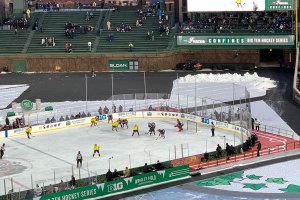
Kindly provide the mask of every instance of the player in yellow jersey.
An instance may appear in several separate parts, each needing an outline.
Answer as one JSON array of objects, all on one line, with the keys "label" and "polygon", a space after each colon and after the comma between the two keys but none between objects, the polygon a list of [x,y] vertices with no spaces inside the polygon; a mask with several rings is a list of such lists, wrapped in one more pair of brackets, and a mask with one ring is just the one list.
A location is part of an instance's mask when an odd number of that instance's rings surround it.
[{"label": "player in yellow jersey", "polygon": [[242,0],[235,0],[235,2],[237,6],[238,7],[242,8]]},{"label": "player in yellow jersey", "polygon": [[30,137],[32,129],[31,125],[27,128],[26,128],[25,132],[26,132],[28,139],[30,139]]},{"label": "player in yellow jersey", "polygon": [[97,124],[97,120],[96,117],[92,117],[94,118],[91,118],[91,127],[94,126],[98,125]]},{"label": "player in yellow jersey", "polygon": [[133,132],[132,135],[133,137],[134,133],[137,133],[139,137],[139,127],[136,123],[133,128]]},{"label": "player in yellow jersey", "polygon": [[98,153],[98,154],[100,158],[100,152],[99,154],[100,147],[100,145],[99,147],[97,144],[94,145],[94,149],[93,158],[95,154]]},{"label": "player in yellow jersey", "polygon": [[118,130],[117,131],[118,127],[119,123],[120,122],[116,121],[112,123],[112,131],[116,130],[117,132]]}]

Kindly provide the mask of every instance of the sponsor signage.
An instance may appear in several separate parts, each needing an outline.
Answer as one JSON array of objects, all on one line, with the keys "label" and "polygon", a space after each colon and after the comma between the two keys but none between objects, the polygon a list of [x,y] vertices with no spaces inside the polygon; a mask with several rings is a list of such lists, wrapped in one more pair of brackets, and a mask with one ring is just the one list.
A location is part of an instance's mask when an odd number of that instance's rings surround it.
[{"label": "sponsor signage", "polygon": [[46,200],[55,200],[53,199],[62,200],[67,200],[74,199],[79,200],[86,199],[95,198],[108,195],[119,192],[124,192],[144,186],[148,186],[149,185],[162,183],[168,181],[175,180],[180,178],[184,178],[189,176],[189,165],[182,165],[177,167],[169,168],[164,170],[152,172],[131,177],[122,179],[118,179],[113,181],[107,182],[101,184],[93,185],[88,186],[71,190],[67,190],[62,192],[50,194],[35,198],[35,199]]},{"label": "sponsor signage", "polygon": [[117,114],[119,115],[117,116],[122,117],[131,117],[136,116],[136,112],[122,112]]},{"label": "sponsor signage", "polygon": [[292,0],[265,0],[265,9],[268,11],[285,10],[294,10],[294,1]]},{"label": "sponsor signage", "polygon": [[265,0],[187,0],[188,8],[188,12],[211,12],[230,11],[264,11],[265,9]]},{"label": "sponsor signage", "polygon": [[177,36],[177,45],[195,45],[210,46],[212,45],[217,46],[215,45],[222,46],[228,46],[249,45],[294,45],[295,43],[295,36],[293,35],[267,35],[269,36],[264,35],[258,36],[260,35],[243,35],[239,36]]},{"label": "sponsor signage", "polygon": [[32,110],[33,106],[33,103],[29,100],[23,100],[21,103],[21,107],[22,109],[27,111]]},{"label": "sponsor signage", "polygon": [[107,119],[107,115],[106,114],[104,115],[99,115],[98,119],[99,117],[99,120],[106,120]]},{"label": "sponsor signage", "polygon": [[293,10],[294,8],[294,4],[293,0],[187,0],[188,12],[233,12],[231,11],[237,12],[242,11],[240,12],[251,11],[272,11],[289,10]]},{"label": "sponsor signage", "polygon": [[66,126],[74,125],[86,123],[87,119],[85,118],[79,118],[81,119],[76,119],[68,121],[66,121]]},{"label": "sponsor signage", "polygon": [[41,130],[45,130],[49,129],[58,128],[62,127],[63,123],[64,122],[57,122],[59,123],[55,123],[47,124],[39,126],[40,131]]},{"label": "sponsor signage", "polygon": [[129,61],[127,60],[109,60],[109,69],[112,70],[120,71],[125,70],[129,70]]}]

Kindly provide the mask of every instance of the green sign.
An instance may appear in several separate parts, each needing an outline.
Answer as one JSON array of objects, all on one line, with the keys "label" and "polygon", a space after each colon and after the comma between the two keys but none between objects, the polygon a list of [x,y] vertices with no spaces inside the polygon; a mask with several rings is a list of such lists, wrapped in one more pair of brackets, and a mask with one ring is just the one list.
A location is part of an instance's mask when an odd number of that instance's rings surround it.
[{"label": "green sign", "polygon": [[248,45],[246,46],[255,45],[277,45],[275,46],[282,45],[295,45],[295,36],[293,35],[267,35],[269,36],[264,35],[260,36],[256,35],[243,35],[239,36],[177,36],[177,45],[197,45],[206,46],[215,45],[222,46],[220,45],[229,46]]},{"label": "green sign", "polygon": [[21,106],[23,110],[28,110],[26,111],[32,110],[33,106],[33,103],[29,100],[24,100],[21,102]]},{"label": "green sign", "polygon": [[265,0],[265,9],[266,11],[283,10],[294,10],[294,1],[292,0]]},{"label": "green sign", "polygon": [[88,186],[71,190],[67,190],[62,192],[45,195],[39,198],[41,200],[66,200],[73,199],[79,200],[99,197],[121,192],[128,191],[144,186],[160,183],[186,177],[190,176],[189,175],[189,165],[184,165],[159,171],[152,172],[131,177],[122,179],[118,179],[113,181],[107,182],[101,184],[93,185]]},{"label": "green sign", "polygon": [[127,60],[109,60],[109,66],[110,70],[120,71],[125,70],[129,70],[129,61]]}]

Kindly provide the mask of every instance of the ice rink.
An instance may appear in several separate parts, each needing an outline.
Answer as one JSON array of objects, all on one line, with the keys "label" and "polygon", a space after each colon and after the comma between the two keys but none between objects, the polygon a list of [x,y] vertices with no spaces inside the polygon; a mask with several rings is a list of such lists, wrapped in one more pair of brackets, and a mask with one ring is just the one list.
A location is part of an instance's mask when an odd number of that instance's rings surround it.
[{"label": "ice rink", "polygon": [[[143,166],[145,163],[152,164],[158,160],[165,161],[175,159],[175,149],[176,151],[176,158],[184,157],[201,153],[215,151],[217,144],[220,144],[223,149],[226,142],[230,145],[236,145],[240,143],[240,134],[236,134],[216,129],[215,137],[211,137],[210,126],[199,125],[197,133],[190,124],[190,130],[187,130],[186,121],[182,121],[184,124],[184,131],[179,133],[175,127],[176,121],[171,119],[155,118],[149,119],[129,119],[129,128],[119,128],[117,132],[111,132],[111,125],[106,122],[100,122],[96,127],[84,126],[40,133],[33,135],[32,139],[28,139],[24,136],[1,140],[1,143],[6,143],[6,150],[3,160],[0,160],[0,194],[4,193],[4,180],[5,178],[7,191],[13,187],[15,191],[29,189],[32,187],[31,178],[32,175],[33,184],[46,185],[60,182],[61,180],[65,181],[69,181],[73,171],[77,179],[106,173],[109,167],[109,162],[111,169],[123,170],[126,166],[131,167]],[[158,133],[154,136],[148,136],[148,122],[156,122],[156,129],[164,128],[166,132],[166,139],[158,138]],[[76,156],[78,151],[81,151],[83,158],[83,167],[79,170],[76,166]],[[96,156],[92,157],[94,143],[100,145],[100,149],[101,157]],[[132,128],[134,124],[138,124],[140,128],[140,136],[136,135],[132,136]]]}]

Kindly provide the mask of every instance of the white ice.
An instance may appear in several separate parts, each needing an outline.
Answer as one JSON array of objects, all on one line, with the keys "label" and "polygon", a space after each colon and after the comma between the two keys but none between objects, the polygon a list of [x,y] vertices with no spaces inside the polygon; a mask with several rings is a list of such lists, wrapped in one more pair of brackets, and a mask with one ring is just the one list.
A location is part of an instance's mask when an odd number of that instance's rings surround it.
[{"label": "white ice", "polygon": [[[92,127],[88,126],[59,130],[36,135],[30,140],[25,137],[5,139],[1,141],[6,143],[7,148],[4,156],[4,160],[0,160],[0,166],[8,161],[22,164],[28,168],[21,173],[8,176],[3,175],[0,179],[0,188],[3,188],[3,179],[5,178],[7,183],[11,182],[9,178],[13,177],[14,187],[23,190],[31,187],[30,175],[32,174],[35,186],[36,183],[45,185],[54,183],[54,171],[55,169],[56,182],[70,180],[73,165],[75,177],[79,179],[79,171],[76,167],[75,159],[78,151],[81,151],[83,158],[83,167],[81,170],[81,178],[95,175],[106,173],[109,167],[109,159],[111,164],[111,169],[123,170],[126,166],[131,167],[143,166],[145,163],[152,164],[158,160],[163,161],[175,159],[175,147],[176,149],[176,158],[203,153],[207,150],[209,152],[214,151],[218,143],[224,148],[225,143],[229,143],[229,145],[239,144],[241,140],[240,135],[225,131],[217,130],[215,137],[211,137],[210,128],[202,125],[197,133],[193,130],[186,130],[186,121],[183,121],[185,130],[180,134],[175,127],[176,121],[169,119],[156,118],[154,119],[129,119],[129,129],[123,128],[119,128],[118,132],[111,132],[111,125],[106,122],[98,123],[99,127]],[[152,136],[147,135],[148,129],[147,125],[149,121],[155,121],[157,129],[163,127],[166,131],[166,139],[158,138],[158,135]],[[100,145],[100,149],[101,157],[96,156],[92,158],[93,146],[95,143]],[[140,136],[136,135],[132,136],[132,128],[135,123],[139,124],[140,128]],[[11,183],[7,185],[7,189],[11,189]]]}]

